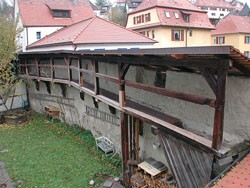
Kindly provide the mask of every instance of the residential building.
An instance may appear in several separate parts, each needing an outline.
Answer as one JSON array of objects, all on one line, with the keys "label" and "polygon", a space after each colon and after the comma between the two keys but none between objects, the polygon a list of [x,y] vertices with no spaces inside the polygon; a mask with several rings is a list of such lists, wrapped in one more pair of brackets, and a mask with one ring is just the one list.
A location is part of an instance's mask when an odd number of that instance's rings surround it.
[{"label": "residential building", "polygon": [[152,48],[156,41],[155,41],[137,33],[126,29],[120,26],[101,18],[96,16],[79,22],[71,25],[67,27],[61,29],[32,44],[27,47],[27,51],[31,52],[38,51],[44,51],[67,50],[75,51],[86,50],[97,50],[104,49],[109,50],[129,48]]},{"label": "residential building", "polygon": [[201,10],[186,0],[172,1],[174,0],[167,0],[163,1],[159,0],[148,0],[142,2],[134,11],[128,14],[127,24],[126,27],[133,30],[145,35],[153,39],[158,41],[159,43],[155,44],[155,47],[177,47],[200,46],[207,46],[211,45],[210,37],[211,37],[210,31],[215,28],[210,22],[208,17],[205,11]]},{"label": "residential building", "polygon": [[230,13],[237,12],[242,8],[243,4],[237,1],[238,2],[234,1],[230,2],[225,0],[188,0],[191,2],[201,9],[207,11],[208,16],[212,24],[216,25],[220,19],[222,19],[227,15]]},{"label": "residential building", "polygon": [[94,16],[93,11],[89,3],[89,1],[85,0],[57,0],[53,1],[39,0],[16,0],[14,5],[15,9],[15,16],[18,20],[18,27],[22,28],[22,32],[17,37],[17,43],[19,50],[24,51],[26,50],[26,46],[31,44],[40,39],[54,32],[63,27],[80,21]]},{"label": "residential building", "polygon": [[212,31],[212,41],[213,45],[231,45],[240,50],[240,52],[244,53],[245,56],[250,57],[250,17],[244,16],[233,15],[229,15],[219,22],[216,28],[216,30]]},{"label": "residential building", "polygon": [[113,5],[113,7],[116,7],[125,8],[127,13],[134,11],[142,2],[144,0],[117,0]]}]

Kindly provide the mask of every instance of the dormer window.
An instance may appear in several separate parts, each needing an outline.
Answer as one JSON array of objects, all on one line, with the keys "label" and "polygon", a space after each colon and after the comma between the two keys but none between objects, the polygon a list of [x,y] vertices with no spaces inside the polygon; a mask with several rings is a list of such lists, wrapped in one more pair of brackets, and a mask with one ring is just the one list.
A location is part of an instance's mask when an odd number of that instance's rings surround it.
[{"label": "dormer window", "polygon": [[53,17],[60,18],[70,18],[70,11],[68,10],[52,10]]},{"label": "dormer window", "polygon": [[185,22],[190,22],[190,17],[191,13],[187,11],[181,11],[183,18]]},{"label": "dormer window", "polygon": [[165,13],[166,18],[170,18],[170,14],[167,10]]},{"label": "dormer window", "polygon": [[179,15],[178,12],[174,12],[174,15],[176,19],[179,19]]},{"label": "dormer window", "polygon": [[49,8],[53,17],[56,18],[70,18],[71,16],[71,12],[70,8],[65,5],[59,4],[47,4],[47,5]]}]

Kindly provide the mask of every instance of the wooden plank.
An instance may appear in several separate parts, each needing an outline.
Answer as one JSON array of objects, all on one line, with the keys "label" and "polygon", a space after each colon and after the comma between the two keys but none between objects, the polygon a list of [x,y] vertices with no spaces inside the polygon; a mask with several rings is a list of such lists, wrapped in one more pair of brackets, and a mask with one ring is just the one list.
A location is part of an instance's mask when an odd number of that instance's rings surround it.
[{"label": "wooden plank", "polygon": [[105,75],[100,73],[96,73],[96,76],[99,78],[101,78],[107,81],[110,81],[114,83],[119,83],[119,79],[111,76]]},{"label": "wooden plank", "polygon": [[184,136],[184,137],[201,144],[207,148],[210,148],[211,150],[212,143],[211,141],[205,138],[195,134],[191,132],[173,125],[155,117],[145,113],[141,112],[138,110],[133,109],[129,107],[123,107],[124,112],[128,114],[132,114],[132,115],[150,123],[160,125],[170,130],[175,132],[180,135]]},{"label": "wooden plank", "polygon": [[85,73],[91,75],[95,74],[94,73],[94,71],[93,70],[81,69],[80,68],[80,72]]},{"label": "wooden plank", "polygon": [[129,86],[135,88],[140,89],[154,93],[155,93],[169,97],[170,97],[183,100],[185,101],[194,103],[202,105],[208,105],[211,107],[215,107],[215,100],[199,96],[197,96],[185,93],[173,91],[168,89],[151,86],[138,83],[136,83],[129,81],[126,80],[125,82],[126,86]]}]

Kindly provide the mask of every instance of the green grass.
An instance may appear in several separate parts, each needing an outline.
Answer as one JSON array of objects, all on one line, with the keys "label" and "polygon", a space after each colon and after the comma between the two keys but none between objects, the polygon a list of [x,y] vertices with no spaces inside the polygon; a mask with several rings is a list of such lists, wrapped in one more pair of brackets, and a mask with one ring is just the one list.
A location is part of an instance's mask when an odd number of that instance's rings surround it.
[{"label": "green grass", "polygon": [[6,152],[0,152],[0,161],[4,162],[7,170],[16,186],[16,187],[29,188],[37,187],[38,188],[56,188],[67,187],[71,188],[84,187],[90,187],[88,184],[91,179],[95,180],[96,185],[102,183],[107,176],[114,176],[119,174],[121,162],[119,158],[111,159],[106,157],[95,149],[94,139],[89,131],[85,131],[76,126],[69,127],[62,123],[58,122],[53,124],[49,121],[45,119],[42,115],[35,114],[30,117],[28,122],[23,125],[19,126],[0,125],[0,151],[4,149]]}]

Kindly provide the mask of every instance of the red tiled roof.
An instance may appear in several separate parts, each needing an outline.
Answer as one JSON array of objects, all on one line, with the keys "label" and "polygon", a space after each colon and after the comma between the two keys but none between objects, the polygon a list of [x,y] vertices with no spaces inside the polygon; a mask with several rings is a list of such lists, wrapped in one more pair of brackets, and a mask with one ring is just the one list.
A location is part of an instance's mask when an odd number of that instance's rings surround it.
[{"label": "red tiled roof", "polygon": [[32,44],[28,47],[35,47],[51,45],[66,44],[101,44],[105,43],[109,44],[114,43],[155,43],[155,41],[137,33],[98,17],[94,17],[89,19],[88,19],[72,25],[63,28],[63,29],[59,30]]},{"label": "red tiled roof", "polygon": [[231,5],[230,2],[227,2],[223,0],[197,0],[197,2],[195,4],[200,7],[201,6],[211,7],[215,7],[230,8],[235,9],[236,7]]},{"label": "red tiled roof", "polygon": [[229,15],[227,16],[217,24],[216,29],[217,30],[212,31],[212,35],[228,34],[233,33],[250,33],[250,17],[245,16]]},{"label": "red tiled roof", "polygon": [[218,182],[213,188],[249,188],[250,186],[250,154],[248,154],[239,164],[230,171],[220,180]]},{"label": "red tiled roof", "polygon": [[[74,0],[78,3],[75,4],[73,0],[52,0],[54,1],[46,0],[18,0],[19,13],[23,24],[25,26],[64,26],[72,24],[80,21],[94,16],[94,14],[88,0]],[[55,9],[59,8],[62,9],[71,10],[71,18],[53,18],[50,8]]]},{"label": "red tiled roof", "polygon": [[[206,13],[204,12],[183,11],[176,9],[157,8],[157,13],[161,23],[163,24],[161,25],[169,26],[186,27],[199,28],[214,29],[214,27],[210,22],[208,17]],[[190,18],[189,17],[190,21],[188,22],[184,21],[183,14],[188,14]],[[165,17],[165,13],[167,10],[170,14],[170,18]],[[179,19],[176,19],[174,15],[174,11],[175,12],[179,14]]]},{"label": "red tiled roof", "polygon": [[[214,27],[209,20],[209,19],[206,12],[187,11],[183,11],[179,9],[167,8],[157,7],[156,9],[159,20],[159,22],[150,24],[142,25],[135,25],[135,27],[130,27],[130,29],[135,29],[133,30],[147,28],[151,27],[162,26],[181,27],[199,28],[210,29],[215,29]],[[183,17],[183,14],[185,14],[189,15],[190,19],[189,23],[185,21]],[[167,18],[165,14],[166,11],[169,12],[170,16],[170,18]],[[174,12],[177,13],[178,13],[179,17],[178,19],[174,17]]]},{"label": "red tiled roof", "polygon": [[156,7],[176,8],[184,10],[201,11],[201,10],[187,0],[143,0],[143,1],[135,10],[130,13],[129,14],[137,12],[151,8]]}]

